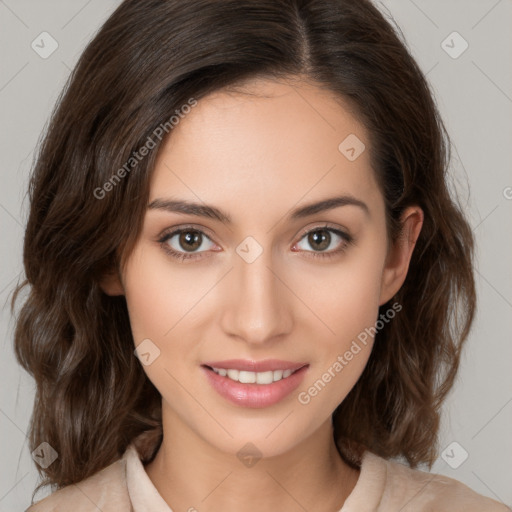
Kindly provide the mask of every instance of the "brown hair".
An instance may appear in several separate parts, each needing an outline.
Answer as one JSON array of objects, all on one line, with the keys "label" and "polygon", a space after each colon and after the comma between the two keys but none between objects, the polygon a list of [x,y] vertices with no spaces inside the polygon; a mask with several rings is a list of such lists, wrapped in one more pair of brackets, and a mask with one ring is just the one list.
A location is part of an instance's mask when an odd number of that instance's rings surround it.
[{"label": "brown hair", "polygon": [[118,255],[127,256],[138,236],[148,200],[148,182],[161,142],[119,180],[112,182],[113,176],[179,108],[212,92],[257,77],[303,77],[350,103],[370,134],[371,161],[385,198],[390,241],[400,236],[399,214],[409,205],[418,204],[426,214],[404,285],[392,300],[380,308],[384,313],[394,301],[402,305],[402,311],[378,333],[370,359],[359,381],[333,415],[334,434],[342,455],[342,444],[354,442],[385,458],[403,456],[413,468],[422,461],[431,466],[436,456],[440,406],[453,383],[458,368],[461,347],[468,334],[475,311],[472,231],[448,189],[449,139],[424,76],[393,27],[369,0],[125,0],[105,23],[83,53],[59,101],[40,149],[30,184],[30,211],[24,243],[25,281],[16,287],[12,307],[26,284],[30,288],[16,319],[15,348],[18,361],[36,380],[37,392],[30,428],[30,449],[46,441],[60,454],[57,460],[39,473],[46,478],[39,487],[50,484],[57,488],[80,481],[115,461],[139,433],[161,429],[161,398],[136,359],[125,299],[104,294],[99,285],[100,277],[121,267]]}]

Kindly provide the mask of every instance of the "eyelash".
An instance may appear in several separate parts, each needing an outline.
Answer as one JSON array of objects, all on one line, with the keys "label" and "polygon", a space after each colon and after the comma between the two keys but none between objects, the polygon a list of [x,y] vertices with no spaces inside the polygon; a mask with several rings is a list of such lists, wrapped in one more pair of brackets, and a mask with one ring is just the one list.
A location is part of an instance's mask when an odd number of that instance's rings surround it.
[{"label": "eyelash", "polygon": [[[303,233],[299,239],[299,242],[309,234],[319,231],[328,231],[337,235],[342,239],[341,248],[327,252],[325,251],[305,251],[310,257],[314,258],[331,259],[343,253],[349,245],[353,244],[354,240],[352,236],[336,228],[331,227],[328,225],[317,226]],[[210,240],[209,236],[201,230],[193,226],[186,226],[163,234],[159,237],[158,242],[166,253],[171,257],[180,261],[201,258],[204,256],[200,256],[204,251],[193,253],[185,253],[179,252],[171,248],[167,243],[173,236],[188,232],[192,232],[199,233]]]}]

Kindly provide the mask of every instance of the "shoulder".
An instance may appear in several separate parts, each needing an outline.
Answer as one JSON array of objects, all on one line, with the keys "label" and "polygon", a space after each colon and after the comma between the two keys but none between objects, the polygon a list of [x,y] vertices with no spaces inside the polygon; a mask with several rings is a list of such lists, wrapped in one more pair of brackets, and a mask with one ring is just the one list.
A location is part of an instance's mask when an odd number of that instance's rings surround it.
[{"label": "shoulder", "polygon": [[512,512],[510,508],[499,502],[479,494],[461,482],[452,478],[437,474],[413,469],[399,462],[382,459],[373,454],[371,455],[380,461],[373,461],[382,464],[386,474],[385,485],[381,503],[382,510],[390,510],[399,504],[403,512],[483,512]]},{"label": "shoulder", "polygon": [[78,483],[61,488],[28,508],[25,512],[67,512],[71,510],[75,512],[96,512],[100,510],[104,512],[127,512],[131,510],[131,506],[126,483],[126,462],[124,456],[118,460],[102,470]]}]

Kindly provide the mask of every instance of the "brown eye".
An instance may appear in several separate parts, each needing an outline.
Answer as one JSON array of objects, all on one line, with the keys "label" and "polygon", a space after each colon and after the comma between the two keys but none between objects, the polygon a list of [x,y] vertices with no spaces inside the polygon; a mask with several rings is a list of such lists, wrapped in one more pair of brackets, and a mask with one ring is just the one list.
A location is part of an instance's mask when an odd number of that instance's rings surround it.
[{"label": "brown eye", "polygon": [[200,247],[202,239],[202,234],[198,231],[194,231],[190,230],[188,231],[184,231],[179,234],[178,243],[180,247],[184,249],[193,251]]},{"label": "brown eye", "polygon": [[[163,235],[158,241],[166,252],[173,257],[181,260],[191,258],[196,258],[200,257],[215,246],[206,234],[199,230],[191,228],[181,228]],[[212,245],[204,247],[206,240]],[[201,248],[202,246],[203,250],[197,250]]]},{"label": "brown eye", "polygon": [[[301,238],[301,243],[304,239],[310,247],[317,251],[325,252],[331,245],[334,240],[334,247],[339,246],[341,241],[342,243],[347,243],[351,241],[351,238],[345,233],[336,229],[320,227],[322,228],[316,228],[309,231]],[[302,247],[303,250],[307,250],[307,248]]]},{"label": "brown eye", "polygon": [[331,235],[329,231],[324,229],[317,230],[310,232],[307,236],[309,245],[318,251],[323,251],[329,247],[331,240]]},{"label": "brown eye", "polygon": [[[327,257],[343,251],[353,240],[351,236],[337,229],[324,227],[317,227],[304,234],[299,242],[296,246],[314,256]],[[313,251],[307,249],[307,247],[300,247],[300,244],[305,241],[307,244]]]}]

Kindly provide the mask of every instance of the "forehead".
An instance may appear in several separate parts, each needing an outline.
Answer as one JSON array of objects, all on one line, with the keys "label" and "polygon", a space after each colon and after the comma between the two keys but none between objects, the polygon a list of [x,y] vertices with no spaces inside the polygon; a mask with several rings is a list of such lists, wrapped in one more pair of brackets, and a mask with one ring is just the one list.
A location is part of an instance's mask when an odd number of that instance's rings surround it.
[{"label": "forehead", "polygon": [[[280,82],[259,78],[246,83],[236,89],[221,90],[204,97],[173,129],[160,152],[151,182],[150,201],[165,195],[225,204],[232,200],[247,206],[268,206],[269,202],[283,202],[290,206],[297,203],[303,198],[305,202],[337,192],[366,197],[370,202],[379,192],[370,162],[368,133],[344,102],[329,92],[311,84],[302,82]],[[355,159],[347,157],[346,149],[356,148]],[[347,154],[353,158],[354,151]]]}]

